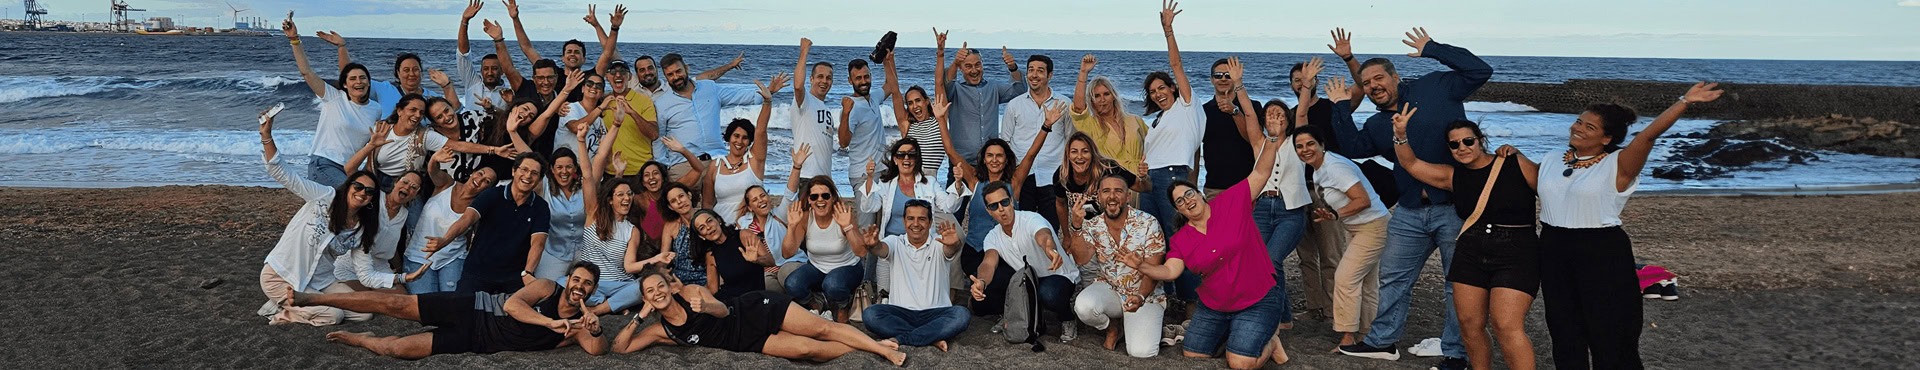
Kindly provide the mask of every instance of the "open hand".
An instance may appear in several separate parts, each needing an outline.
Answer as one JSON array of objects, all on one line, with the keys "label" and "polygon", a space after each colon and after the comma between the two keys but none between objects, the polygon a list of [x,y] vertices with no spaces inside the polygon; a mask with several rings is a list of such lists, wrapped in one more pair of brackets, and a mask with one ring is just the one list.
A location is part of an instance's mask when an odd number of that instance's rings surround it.
[{"label": "open hand", "polygon": [[392,123],[381,121],[383,122],[376,122],[375,126],[371,130],[371,137],[368,146],[377,147],[383,146],[391,142],[388,136],[392,128]]},{"label": "open hand", "polygon": [[332,31],[321,31],[316,33],[316,37],[337,47],[344,47],[346,44],[346,40],[339,33]]},{"label": "open hand", "polygon": [[483,20],[483,32],[493,39],[495,40],[499,40],[503,39],[503,32],[499,24],[490,20]]},{"label": "open hand", "polygon": [[567,82],[565,86],[565,91],[572,91],[579,86],[585,81],[584,77],[585,69],[580,70],[574,70],[566,72],[566,76]]},{"label": "open hand", "polygon": [[1342,28],[1337,28],[1330,32],[1333,39],[1333,43],[1328,45],[1329,49],[1337,56],[1346,59],[1352,58],[1352,53],[1350,44],[1351,40],[1350,34]]},{"label": "open hand", "polygon": [[455,158],[455,152],[451,150],[440,150],[434,152],[434,155],[429,158],[431,163],[445,163],[453,161]]},{"label": "open hand", "polygon": [[844,228],[848,228],[855,227],[854,222],[854,213],[847,209],[845,203],[844,203],[837,199],[831,199],[834,203],[833,208],[834,215],[836,222]]},{"label": "open hand", "polygon": [[502,0],[507,10],[509,17],[517,19],[518,17],[518,11],[517,2],[514,0]]},{"label": "open hand", "polygon": [[1410,32],[1406,33],[1408,40],[1403,40],[1403,43],[1415,49],[1415,52],[1407,54],[1410,57],[1419,57],[1423,56],[1424,49],[1432,39],[1426,32],[1423,27],[1417,27]]},{"label": "open hand", "polygon": [[803,143],[798,146],[793,157],[793,163],[800,164],[805,163],[810,156],[810,144],[805,144]]},{"label": "open hand", "polygon": [[671,151],[678,152],[686,151],[685,147],[675,138],[669,136],[665,136],[660,138],[662,145]]},{"label": "open hand", "polygon": [[1141,256],[1129,250],[1121,249],[1116,252],[1113,257],[1120,263],[1132,268],[1138,269],[1144,260]]},{"label": "open hand", "polygon": [[624,19],[628,12],[624,5],[625,4],[617,4],[615,10],[610,16],[610,23],[612,27],[617,28],[623,25]]},{"label": "open hand", "polygon": [[1692,86],[1682,98],[1688,103],[1695,103],[1710,102],[1716,100],[1723,94],[1723,90],[1716,90],[1718,83],[1713,83],[1699,82]]},{"label": "open hand", "polygon": [[937,118],[946,118],[950,108],[951,103],[945,100],[944,93],[934,93],[934,99],[931,105],[933,115]]},{"label": "open hand", "polygon": [[624,174],[627,166],[627,162],[624,158],[622,151],[615,151],[610,160],[610,166],[614,171],[615,174]]},{"label": "open hand", "polygon": [[1163,29],[1170,32],[1172,24],[1176,16],[1184,11],[1178,9],[1178,3],[1173,0],[1163,0],[1163,7],[1159,14],[1160,22],[1163,27]]},{"label": "open hand", "polygon": [[[518,150],[511,145],[504,145],[493,148],[492,154],[493,154],[502,158],[512,159],[519,154]],[[443,150],[443,152],[453,152],[450,150]]]},{"label": "open hand", "polygon": [[1329,100],[1335,103],[1343,102],[1351,99],[1350,87],[1345,82],[1344,77],[1336,75],[1329,78],[1323,83],[1323,87]]},{"label": "open hand", "polygon": [[1313,222],[1321,222],[1327,220],[1336,218],[1334,214],[1327,207],[1317,207],[1313,209]]},{"label": "open hand", "polygon": [[953,221],[944,221],[938,224],[939,229],[938,232],[942,243],[948,245],[953,245],[959,243],[958,227]]},{"label": "open hand", "polygon": [[428,74],[431,81],[442,87],[449,86],[451,82],[450,78],[441,70],[437,69],[429,69]]},{"label": "open hand", "polygon": [[471,0],[463,12],[462,16],[463,22],[475,17],[479,11],[483,8],[483,2],[479,0]]},{"label": "open hand", "polygon": [[1051,129],[1056,122],[1060,121],[1069,105],[1065,103],[1056,103],[1049,107],[1046,112],[1046,120],[1043,124],[1043,131]]}]

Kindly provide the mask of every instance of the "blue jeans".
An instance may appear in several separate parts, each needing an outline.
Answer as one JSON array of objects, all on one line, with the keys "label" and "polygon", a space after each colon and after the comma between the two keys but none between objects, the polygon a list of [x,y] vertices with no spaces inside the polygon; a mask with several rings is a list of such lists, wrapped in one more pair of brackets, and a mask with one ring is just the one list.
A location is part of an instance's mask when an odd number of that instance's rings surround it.
[{"label": "blue jeans", "polygon": [[967,328],[970,313],[964,307],[951,306],[921,310],[913,310],[890,304],[871,305],[862,312],[865,327],[874,333],[875,338],[895,338],[901,345],[912,346],[928,346],[936,342],[953,338]]},{"label": "blue jeans", "polygon": [[1160,223],[1164,235],[1169,238],[1180,228],[1174,223],[1177,213],[1168,195],[1170,185],[1175,179],[1187,179],[1191,168],[1184,166],[1172,166],[1148,170],[1148,176],[1153,188],[1151,192],[1142,196],[1140,207],[1142,211],[1154,216]]},{"label": "blue jeans", "polygon": [[1288,255],[1296,249],[1304,234],[1307,221],[1305,213],[1307,207],[1303,206],[1290,210],[1285,208],[1284,198],[1277,197],[1260,197],[1255,199],[1252,216],[1262,236],[1274,268],[1274,276],[1282,304],[1280,312],[1280,322],[1292,322],[1291,301],[1287,298],[1284,263]]},{"label": "blue jeans", "polygon": [[337,187],[346,182],[347,178],[343,165],[339,164],[320,156],[315,155],[310,157],[310,161],[308,167],[307,179],[316,183],[330,187]]},{"label": "blue jeans", "polygon": [[[460,277],[463,271],[464,259],[456,259],[438,269],[429,269],[423,273],[422,277],[412,282],[405,283],[409,294],[421,294],[439,292],[451,292],[456,291]],[[419,269],[423,264],[407,261],[402,264],[407,271],[401,272],[403,275]]]},{"label": "blue jeans", "polygon": [[625,309],[635,307],[641,302],[642,295],[639,280],[627,280],[625,281],[604,281],[597,283],[595,291],[587,298],[585,303],[589,305],[597,305],[607,303],[611,311],[616,313]]},{"label": "blue jeans", "polygon": [[845,307],[850,304],[854,290],[863,280],[865,271],[864,263],[857,263],[853,265],[840,267],[824,273],[812,266],[799,269],[790,275],[784,284],[785,293],[804,306],[810,306],[804,302],[817,290],[826,297],[826,307],[808,307],[812,309],[836,309]]},{"label": "blue jeans", "polygon": [[1268,293],[1252,306],[1233,312],[1221,312],[1208,307],[1204,303],[1193,315],[1183,345],[1185,351],[1210,355],[1218,354],[1223,341],[1228,352],[1247,357],[1259,357],[1277,329],[1282,311],[1287,304],[1283,287],[1268,287]]},{"label": "blue jeans", "polygon": [[[1364,343],[1374,347],[1388,347],[1396,344],[1404,332],[1413,286],[1431,254],[1439,249],[1444,275],[1451,265],[1457,235],[1463,221],[1456,215],[1452,204],[1436,204],[1421,206],[1402,204],[1395,207],[1389,219],[1388,236],[1381,258],[1380,267],[1379,312]],[[1442,351],[1446,357],[1466,358],[1454,306],[1452,285],[1442,281],[1444,290],[1445,323],[1442,335]]]}]

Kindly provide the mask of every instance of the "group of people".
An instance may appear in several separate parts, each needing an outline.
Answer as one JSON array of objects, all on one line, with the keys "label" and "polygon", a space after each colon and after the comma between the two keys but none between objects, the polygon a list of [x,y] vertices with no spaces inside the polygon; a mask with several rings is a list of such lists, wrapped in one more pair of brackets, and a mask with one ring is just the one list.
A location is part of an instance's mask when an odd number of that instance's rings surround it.
[{"label": "group of people", "polygon": [[[1212,102],[1197,102],[1172,29],[1178,5],[1165,1],[1158,17],[1167,43],[1169,70],[1143,76],[1145,116],[1128,113],[1112,76],[1090,76],[1098,58],[1083,55],[1070,97],[1052,89],[1054,61],[1038,54],[1021,63],[1002,48],[1008,81],[987,80],[981,53],[963,46],[947,60],[946,33],[935,31],[935,86],[901,88],[891,48],[875,51],[886,78],[876,96],[869,61],[856,58],[843,67],[852,92],[830,107],[837,68],[830,62],[807,63],[812,41],[801,39],[795,69],[748,90],[713,83],[742,59],[694,75],[678,53],[622,59],[617,48],[625,7],[616,7],[604,29],[591,8],[585,20],[599,34],[600,56],[588,66],[586,43],[567,41],[558,60],[543,59],[528,40],[513,0],[504,2],[532,77],[522,77],[497,22],[482,21],[494,48],[473,68],[466,28],[484,6],[474,0],[460,18],[455,82],[411,53],[395,57],[392,79],[374,80],[336,32],[318,35],[339,50],[339,77],[326,82],[310,67],[291,13],[283,25],[300,72],[322,104],[305,169],[286,169],[266,115],[260,129],[267,173],[304,200],[262,268],[262,314],[272,322],[328,325],[385,315],[436,327],[430,332],[394,337],[335,331],[327,339],[410,360],[443,353],[527,351],[578,345],[591,354],[635,352],[654,345],[692,345],[821,362],[859,349],[903,365],[902,345],[947,349],[975,316],[998,317],[991,329],[1011,342],[1030,341],[1057,321],[1061,340],[1072,342],[1083,324],[1104,334],[1104,347],[1150,358],[1175,341],[1186,357],[1223,357],[1234,369],[1288,361],[1278,333],[1295,321],[1283,261],[1298,250],[1308,313],[1331,320],[1344,354],[1397,361],[1415,280],[1437,250],[1448,282],[1439,369],[1490,368],[1496,339],[1510,368],[1534,368],[1533,347],[1522,326],[1536,294],[1543,294],[1556,365],[1563,368],[1637,368],[1641,313],[1630,242],[1619,217],[1656,140],[1691,105],[1717,99],[1713,84],[1696,85],[1638,134],[1628,135],[1637,114],[1621,105],[1594,104],[1570,126],[1568,149],[1537,163],[1508,145],[1493,151],[1478,125],[1466,119],[1463,102],[1493,75],[1493,68],[1463,48],[1435,42],[1420,28],[1406,34],[1411,57],[1433,58],[1449,69],[1404,79],[1387,58],[1356,59],[1343,29],[1329,46],[1356,82],[1320,78],[1320,57],[1292,65],[1290,87],[1299,104],[1252,101],[1237,56],[1211,65]],[[792,161],[783,202],[765,187],[774,96],[792,80]],[[1390,176],[1370,176],[1352,159],[1378,156],[1395,163]],[[599,316],[631,313],[633,322],[606,340]],[[723,119],[722,107],[760,103],[756,119]],[[1364,96],[1380,111],[1356,126],[1352,108]],[[848,178],[834,178],[834,156],[846,157]],[[882,110],[891,108],[898,133],[884,130]]]}]

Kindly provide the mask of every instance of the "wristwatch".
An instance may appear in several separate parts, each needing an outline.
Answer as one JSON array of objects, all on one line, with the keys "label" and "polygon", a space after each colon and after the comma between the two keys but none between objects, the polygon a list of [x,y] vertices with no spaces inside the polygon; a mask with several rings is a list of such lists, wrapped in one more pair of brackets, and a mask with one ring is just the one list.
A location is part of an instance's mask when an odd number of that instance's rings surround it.
[{"label": "wristwatch", "polygon": [[1393,138],[1393,145],[1407,145],[1409,142],[1407,138],[1403,136],[1397,136]]}]

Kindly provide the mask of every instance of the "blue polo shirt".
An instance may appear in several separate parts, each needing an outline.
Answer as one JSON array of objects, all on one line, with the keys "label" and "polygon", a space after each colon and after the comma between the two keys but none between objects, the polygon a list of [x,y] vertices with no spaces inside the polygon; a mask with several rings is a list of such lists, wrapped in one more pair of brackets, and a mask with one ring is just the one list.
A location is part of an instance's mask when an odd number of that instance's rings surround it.
[{"label": "blue polo shirt", "polygon": [[481,286],[502,287],[519,287],[521,272],[526,268],[527,258],[531,248],[531,235],[549,232],[549,209],[546,201],[535,194],[530,194],[529,199],[518,204],[511,197],[510,185],[502,185],[487,190],[476,196],[469,208],[476,211],[481,218],[469,228],[475,233],[468,243],[468,254],[465,267],[461,277],[463,287],[476,283]]}]

